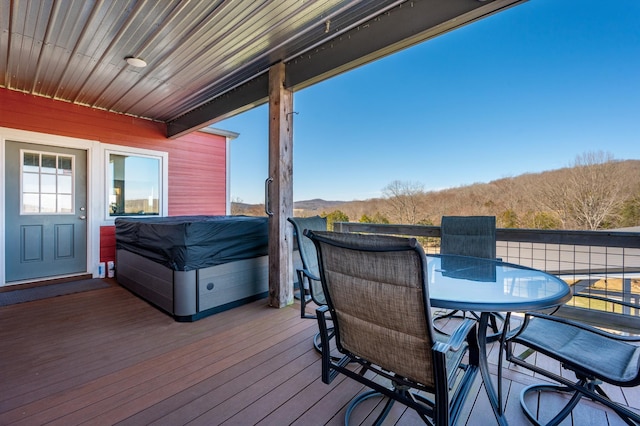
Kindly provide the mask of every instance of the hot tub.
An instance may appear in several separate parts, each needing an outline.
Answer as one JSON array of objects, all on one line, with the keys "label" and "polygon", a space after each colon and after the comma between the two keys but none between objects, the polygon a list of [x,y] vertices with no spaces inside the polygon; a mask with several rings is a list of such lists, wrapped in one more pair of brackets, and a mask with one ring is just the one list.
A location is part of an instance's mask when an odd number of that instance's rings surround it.
[{"label": "hot tub", "polygon": [[120,284],[147,301],[171,315],[178,321],[191,321],[268,296],[268,219],[261,217],[237,216],[178,216],[153,218],[116,218],[116,278]]}]

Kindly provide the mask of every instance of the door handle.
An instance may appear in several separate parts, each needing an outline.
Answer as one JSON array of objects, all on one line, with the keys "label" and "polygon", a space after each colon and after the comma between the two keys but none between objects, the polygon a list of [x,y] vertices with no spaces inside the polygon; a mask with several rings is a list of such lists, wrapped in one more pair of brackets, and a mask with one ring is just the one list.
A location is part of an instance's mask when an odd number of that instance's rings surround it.
[{"label": "door handle", "polygon": [[78,217],[80,218],[78,219],[82,220],[86,220],[86,216],[84,215],[82,215]]}]

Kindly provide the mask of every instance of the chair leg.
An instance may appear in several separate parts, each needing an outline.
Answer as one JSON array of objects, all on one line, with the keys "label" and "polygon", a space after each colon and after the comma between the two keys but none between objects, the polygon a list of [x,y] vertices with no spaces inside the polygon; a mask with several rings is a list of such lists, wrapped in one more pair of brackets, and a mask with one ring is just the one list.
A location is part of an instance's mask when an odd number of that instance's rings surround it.
[{"label": "chair leg", "polygon": [[378,391],[374,390],[369,390],[355,397],[349,404],[345,413],[344,422],[345,426],[349,426],[349,419],[352,412],[357,405],[371,398],[375,397],[379,397],[388,398],[382,411],[373,424],[377,426],[382,424],[389,413],[395,401],[393,399],[386,397]]},{"label": "chair leg", "polygon": [[559,424],[568,416],[578,403],[582,396],[582,394],[568,387],[556,385],[531,385],[526,387],[521,391],[520,398],[520,404],[525,415],[531,423],[537,426],[543,426],[543,424],[539,422],[534,414],[529,409],[525,401],[526,395],[532,392],[554,391],[559,392],[567,392],[573,391],[574,393],[570,400],[556,416],[544,425],[549,426],[555,426]]},{"label": "chair leg", "polygon": [[[466,314],[465,311],[454,310],[452,311],[447,313],[443,315],[437,315],[433,317],[432,323],[435,330],[440,333],[445,335],[449,335],[439,327],[437,326],[436,321],[442,320],[444,319],[456,317],[464,319],[466,318]],[[461,314],[463,315],[455,315],[459,312],[463,313]]]},{"label": "chair leg", "polygon": [[[322,346],[321,331],[320,331],[314,335],[313,341],[313,345],[316,352],[322,355]],[[332,340],[335,332],[333,327],[327,327],[326,329],[328,341]],[[341,356],[334,355],[330,355],[330,359],[333,361],[337,361],[341,359]],[[326,318],[325,323],[327,321],[331,321],[331,318]]]},{"label": "chair leg", "polygon": [[382,411],[374,423],[376,426],[381,425],[382,425],[384,421],[388,415],[391,409],[395,402],[395,400],[388,398],[386,403]]},{"label": "chair leg", "polygon": [[[618,416],[629,425],[636,426],[640,425],[640,414],[634,413],[618,404],[612,401],[610,397],[606,393],[599,384],[601,382],[589,380],[587,387],[596,397],[592,397],[588,394],[585,395],[594,400],[602,403],[615,411]],[[601,398],[597,398],[597,396],[601,396]]]},{"label": "chair leg", "polygon": [[301,313],[301,318],[315,319],[315,315],[311,315],[306,313],[306,308],[307,304],[311,299],[310,295],[307,294],[307,290],[305,288],[304,283],[305,278],[301,271],[297,270],[298,279],[300,295]]},{"label": "chair leg", "polygon": [[[321,354],[322,353],[321,334],[319,331],[314,337],[313,342],[314,347],[317,352]],[[329,339],[332,339],[334,335],[334,329],[333,327],[329,327],[328,326],[327,331],[329,334]],[[331,359],[333,360],[337,360],[341,358],[342,357],[331,355]]]},{"label": "chair leg", "polygon": [[[438,317],[435,319],[441,319],[454,317],[460,315],[456,315],[456,314],[461,311],[456,310],[452,310],[452,311]],[[464,319],[466,316],[464,311],[462,311],[462,315],[460,317]]]},{"label": "chair leg", "polygon": [[[600,386],[597,381],[585,378],[580,378],[575,384],[576,388],[572,387],[552,384],[538,385],[533,385],[526,387],[521,391],[520,398],[520,403],[524,413],[529,420],[536,426],[542,426],[528,408],[525,401],[525,396],[531,392],[542,392],[546,391],[559,392],[573,392],[571,399],[555,417],[548,422],[545,426],[554,426],[559,424],[568,416],[578,403],[583,396],[599,402],[613,410],[624,422],[632,426],[640,425],[640,415],[632,412],[626,408],[612,401]],[[577,388],[583,388],[583,391],[578,390]]]}]

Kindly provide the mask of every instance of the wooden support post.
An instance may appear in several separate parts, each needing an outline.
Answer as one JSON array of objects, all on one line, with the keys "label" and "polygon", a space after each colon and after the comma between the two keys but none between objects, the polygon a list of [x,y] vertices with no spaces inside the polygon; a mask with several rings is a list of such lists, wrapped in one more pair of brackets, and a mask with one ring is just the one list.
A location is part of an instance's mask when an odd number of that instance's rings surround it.
[{"label": "wooden support post", "polygon": [[285,89],[285,66],[282,62],[271,67],[269,75],[269,179],[266,184],[266,210],[270,213],[269,222],[269,305],[280,308],[293,303],[293,265],[292,261],[293,239],[292,227],[287,223],[287,218],[293,214],[293,95],[291,91]]}]

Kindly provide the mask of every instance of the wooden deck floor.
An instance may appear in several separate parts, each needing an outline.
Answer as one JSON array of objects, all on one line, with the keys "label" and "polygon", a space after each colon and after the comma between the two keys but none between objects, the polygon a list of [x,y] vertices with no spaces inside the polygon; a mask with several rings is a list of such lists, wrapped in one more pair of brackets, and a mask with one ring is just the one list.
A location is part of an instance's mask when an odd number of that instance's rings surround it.
[{"label": "wooden deck floor", "polygon": [[[0,425],[76,424],[165,425],[254,425],[342,425],[345,406],[363,387],[340,376],[330,385],[321,383],[319,355],[312,349],[311,339],[316,330],[315,321],[299,319],[299,304],[283,309],[268,308],[263,300],[191,323],[179,323],[115,284],[108,288],[0,308]],[[518,395],[523,386],[540,380],[520,371],[509,369],[506,374],[507,415],[511,425],[528,425],[520,410]],[[491,426],[495,421],[478,376],[460,424]],[[621,420],[588,400],[574,414],[573,425],[618,425]],[[411,425],[418,421],[412,412],[397,403],[385,424]],[[613,397],[640,407],[640,391],[613,388]],[[380,403],[373,400],[353,413],[353,423],[372,421],[364,417]],[[556,405],[561,397],[555,395],[544,407]],[[491,353],[494,368],[496,355]]]}]

